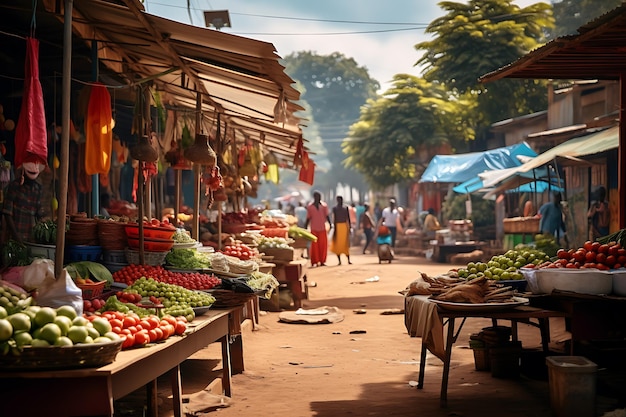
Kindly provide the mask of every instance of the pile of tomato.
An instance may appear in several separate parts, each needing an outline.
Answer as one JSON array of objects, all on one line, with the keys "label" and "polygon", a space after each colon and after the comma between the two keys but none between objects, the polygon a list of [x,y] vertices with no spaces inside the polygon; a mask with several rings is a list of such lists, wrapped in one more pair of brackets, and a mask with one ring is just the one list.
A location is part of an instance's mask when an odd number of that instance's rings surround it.
[{"label": "pile of tomato", "polygon": [[240,241],[236,241],[232,243],[225,246],[221,252],[227,255],[231,256],[236,257],[242,260],[249,260],[259,256],[259,252],[256,248],[252,248]]},{"label": "pile of tomato", "polygon": [[108,320],[113,332],[120,336],[123,341],[122,349],[127,349],[136,346],[141,346],[166,339],[173,335],[183,335],[187,328],[187,320],[183,317],[175,317],[168,315],[160,318],[155,315],[152,315],[141,318],[135,314],[131,313],[127,314],[115,311],[108,311],[100,314],[84,315],[90,321],[97,317],[101,317]]},{"label": "pile of tomato", "polygon": [[208,274],[196,272],[175,272],[167,270],[161,266],[139,265],[128,265],[112,274],[114,281],[131,285],[137,280],[142,277],[152,278],[157,281],[177,285],[190,290],[204,290],[211,289],[221,284],[221,280],[213,274]]},{"label": "pile of tomato", "polygon": [[556,254],[558,259],[552,262],[545,262],[539,265],[538,268],[592,268],[602,270],[608,270],[626,267],[626,249],[622,247],[620,243],[614,242],[604,243],[588,241],[581,248],[575,249],[559,249]]}]

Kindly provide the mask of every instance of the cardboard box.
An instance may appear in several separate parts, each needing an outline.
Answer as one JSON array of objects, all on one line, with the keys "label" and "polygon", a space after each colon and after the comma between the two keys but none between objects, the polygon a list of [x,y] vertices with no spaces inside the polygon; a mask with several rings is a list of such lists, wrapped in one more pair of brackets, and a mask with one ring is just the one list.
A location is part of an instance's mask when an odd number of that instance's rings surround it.
[{"label": "cardboard box", "polygon": [[274,256],[273,261],[291,261],[295,259],[295,253],[293,248],[262,248],[258,250],[263,253],[267,256]]}]

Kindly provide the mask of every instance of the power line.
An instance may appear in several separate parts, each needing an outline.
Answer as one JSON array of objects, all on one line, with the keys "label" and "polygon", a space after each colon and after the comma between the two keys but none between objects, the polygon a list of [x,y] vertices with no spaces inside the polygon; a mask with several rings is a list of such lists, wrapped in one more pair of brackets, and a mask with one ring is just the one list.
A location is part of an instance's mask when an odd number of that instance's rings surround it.
[{"label": "power line", "polygon": [[361,31],[337,32],[328,32],[320,33],[322,32],[312,33],[280,33],[258,32],[237,32],[238,35],[252,35],[259,36],[257,35],[270,36],[329,36],[348,35],[361,34],[384,33],[393,32],[408,31],[423,30],[423,27],[416,27],[412,28],[408,28],[394,29],[383,30]]}]

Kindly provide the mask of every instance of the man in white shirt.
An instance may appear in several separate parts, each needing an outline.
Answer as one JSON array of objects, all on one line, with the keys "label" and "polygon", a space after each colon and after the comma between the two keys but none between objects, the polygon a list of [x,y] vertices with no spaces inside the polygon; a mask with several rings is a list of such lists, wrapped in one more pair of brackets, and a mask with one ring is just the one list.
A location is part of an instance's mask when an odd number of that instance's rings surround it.
[{"label": "man in white shirt", "polygon": [[395,247],[397,231],[400,223],[400,214],[396,206],[396,201],[393,197],[389,201],[389,206],[383,209],[381,216],[380,224],[384,224],[389,230],[391,234],[391,238],[392,242],[390,246]]}]

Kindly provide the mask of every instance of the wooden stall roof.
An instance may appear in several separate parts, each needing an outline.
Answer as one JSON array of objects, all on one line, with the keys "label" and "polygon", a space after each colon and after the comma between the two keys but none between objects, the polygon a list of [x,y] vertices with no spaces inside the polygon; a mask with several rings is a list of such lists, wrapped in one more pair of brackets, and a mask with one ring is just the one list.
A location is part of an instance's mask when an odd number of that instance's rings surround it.
[{"label": "wooden stall roof", "polygon": [[480,82],[489,82],[504,78],[563,79],[595,79],[620,80],[620,75],[626,71],[626,3],[619,7],[580,27],[577,34],[558,38],[531,52],[512,63],[480,77]]}]

